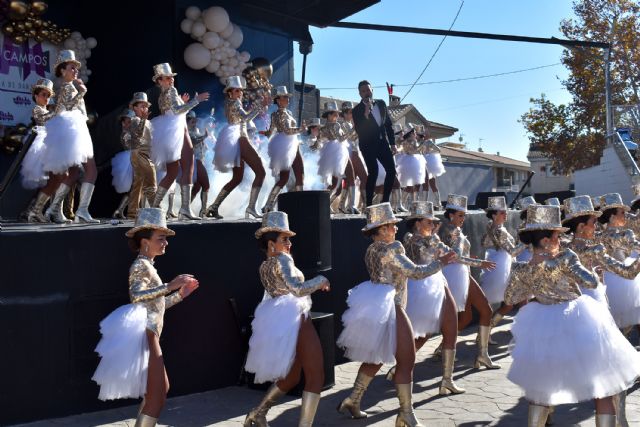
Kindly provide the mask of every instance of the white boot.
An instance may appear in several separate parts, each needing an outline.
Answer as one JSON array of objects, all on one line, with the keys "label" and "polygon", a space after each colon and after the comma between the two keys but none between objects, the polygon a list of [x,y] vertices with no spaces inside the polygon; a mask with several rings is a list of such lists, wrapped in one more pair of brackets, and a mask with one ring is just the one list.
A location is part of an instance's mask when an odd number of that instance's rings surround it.
[{"label": "white boot", "polygon": [[191,210],[191,194],[193,186],[192,184],[185,184],[181,186],[181,207],[179,211],[179,219],[182,220],[188,219],[189,220],[199,220],[202,218],[195,216]]},{"label": "white boot", "polygon": [[91,183],[83,182],[81,186],[80,195],[80,199],[77,211],[76,210],[74,222],[77,223],[100,223],[100,221],[92,218],[88,210],[89,205],[94,191],[95,186]]},{"label": "white boot", "polygon": [[59,224],[69,223],[72,221],[65,217],[62,208],[62,204],[70,190],[69,186],[63,183],[58,188],[54,196],[52,203],[47,211],[47,215],[52,222]]}]

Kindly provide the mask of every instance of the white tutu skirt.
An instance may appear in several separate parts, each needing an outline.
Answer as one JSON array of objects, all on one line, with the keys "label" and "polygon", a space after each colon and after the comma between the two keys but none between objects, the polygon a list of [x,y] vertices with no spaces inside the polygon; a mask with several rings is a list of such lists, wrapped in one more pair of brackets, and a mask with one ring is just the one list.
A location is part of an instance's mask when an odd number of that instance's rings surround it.
[{"label": "white tutu skirt", "polygon": [[87,118],[78,110],[61,112],[46,122],[45,126],[47,135],[45,141],[46,149],[43,155],[43,171],[58,174],[63,173],[73,166],[79,166],[87,161],[88,159],[93,158],[93,147],[91,137],[86,122]]},{"label": "white tutu skirt", "polygon": [[468,296],[469,284],[469,276],[470,272],[468,266],[460,263],[452,263],[443,267],[442,272],[444,275],[457,307],[457,311],[461,312],[465,310],[466,301]]},{"label": "white tutu skirt", "polygon": [[133,168],[131,162],[131,153],[129,149],[116,154],[111,161],[111,165],[112,183],[117,193],[128,193],[131,188],[133,177]]},{"label": "white tutu skirt", "polygon": [[575,300],[559,304],[545,305],[536,302],[530,303],[519,310],[511,329],[513,335],[512,362],[507,378],[523,389],[527,400],[545,406],[573,403],[611,396],[629,388],[640,374],[640,355],[620,332],[606,307],[587,296],[583,295]]},{"label": "white tutu skirt", "polygon": [[506,289],[511,271],[512,259],[509,253],[503,250],[487,249],[485,259],[496,263],[496,268],[492,271],[484,270],[480,278],[480,284],[488,300],[489,304],[501,303],[504,299],[504,293]]},{"label": "white tutu skirt", "polygon": [[101,360],[92,378],[100,387],[99,400],[106,400],[143,397],[146,391],[149,354],[148,343],[146,334],[147,316],[147,309],[141,304],[128,304],[118,308],[101,321],[100,326],[102,337],[95,350],[100,355]]},{"label": "white tutu skirt", "polygon": [[609,309],[609,305],[606,293],[606,285],[600,284],[595,288],[585,288],[581,287],[581,292],[585,295],[589,296],[595,300],[599,302]]},{"label": "white tutu skirt", "polygon": [[23,159],[20,172],[21,176],[22,186],[26,189],[34,189],[39,188],[45,185],[48,179],[48,176],[43,169],[43,157],[46,150],[45,140],[46,134],[45,126],[38,126],[33,128],[37,133],[37,135],[32,143]]},{"label": "white tutu skirt", "polygon": [[240,166],[240,159],[241,161],[239,139],[241,136],[241,125],[237,124],[235,125],[227,125],[222,129],[217,138],[216,144],[214,148],[214,162],[215,169],[221,172],[229,172],[232,168]]},{"label": "white tutu skirt", "polygon": [[611,314],[619,328],[623,328],[635,325],[640,323],[640,275],[633,280],[626,279],[605,270],[604,277],[604,283],[606,286],[606,293],[608,300]]},{"label": "white tutu skirt", "polygon": [[396,168],[398,173],[398,177],[401,187],[420,185],[424,183],[426,179],[426,162],[423,155],[417,155],[399,154],[396,158]]},{"label": "white tutu skirt", "polygon": [[393,285],[383,284],[378,284],[366,281],[351,289],[348,294],[347,303],[349,307],[342,315],[343,330],[337,341],[338,346],[345,349],[345,356],[353,361],[377,364],[381,363],[391,364],[395,363],[396,341],[396,317],[394,300],[396,293]]},{"label": "white tutu skirt", "polygon": [[262,383],[270,381],[276,381],[283,378],[288,374],[295,359],[298,336],[302,316],[307,317],[311,308],[311,297],[298,297],[288,294],[277,297],[264,299],[255,310],[255,317],[252,323],[252,334],[249,344],[249,351],[245,367],[246,371],[255,373],[254,383]]},{"label": "white tutu skirt", "polygon": [[431,153],[424,155],[426,162],[426,166],[429,174],[429,178],[435,178],[443,175],[446,171],[445,167],[444,167],[440,153]]},{"label": "white tutu skirt", "polygon": [[332,140],[325,143],[321,150],[318,162],[318,173],[322,179],[326,181],[332,177],[341,177],[344,175],[346,167],[350,158],[348,144],[336,140]]},{"label": "white tutu skirt", "polygon": [[414,338],[421,338],[436,333],[440,331],[442,308],[446,294],[445,292],[446,280],[441,271],[422,280],[408,279],[408,298],[406,312],[411,322],[414,334]]},{"label": "white tutu skirt", "polygon": [[299,142],[297,135],[289,135],[282,133],[278,133],[269,140],[268,147],[268,154],[270,158],[270,162],[269,166],[274,177],[279,175],[281,171],[285,171],[290,170],[298,150]]},{"label": "white tutu skirt", "polygon": [[157,167],[164,169],[166,164],[180,160],[183,146],[186,126],[186,114],[180,114],[176,115],[169,111],[152,119],[151,120],[152,127],[151,150],[151,156],[152,160]]}]

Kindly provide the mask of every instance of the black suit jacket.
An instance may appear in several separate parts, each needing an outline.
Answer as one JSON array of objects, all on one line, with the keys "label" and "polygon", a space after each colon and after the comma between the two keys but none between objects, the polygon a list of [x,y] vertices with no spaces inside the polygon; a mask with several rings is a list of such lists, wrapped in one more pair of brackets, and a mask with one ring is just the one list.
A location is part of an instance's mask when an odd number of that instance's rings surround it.
[{"label": "black suit jacket", "polygon": [[364,115],[365,107],[363,101],[356,105],[353,111],[353,116],[354,126],[358,135],[360,146],[366,146],[381,143],[386,143],[390,145],[395,145],[395,139],[391,119],[386,105],[383,100],[374,100],[374,104],[377,105],[381,115],[382,124],[378,125],[372,112],[367,119]]}]

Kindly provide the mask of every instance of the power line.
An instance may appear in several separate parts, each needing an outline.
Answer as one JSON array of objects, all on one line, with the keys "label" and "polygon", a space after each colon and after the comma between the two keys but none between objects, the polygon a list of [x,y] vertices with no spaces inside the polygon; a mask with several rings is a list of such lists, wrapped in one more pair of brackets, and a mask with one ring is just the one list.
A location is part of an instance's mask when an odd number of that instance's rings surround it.
[{"label": "power line", "polygon": [[[418,77],[414,82],[406,93],[402,98],[400,102],[402,102],[409,94],[418,82],[432,61],[446,39],[449,34],[445,34],[429,60]],[[464,0],[462,0],[459,8],[448,30],[450,32],[454,25],[457,20],[462,8],[464,4]]]},{"label": "power line", "polygon": [[[393,84],[394,87],[402,87],[415,85],[416,86],[430,85],[434,84],[451,83],[472,80],[502,76],[537,70],[561,65],[561,63],[554,63],[535,67],[510,71],[498,73],[459,78],[446,80],[433,81],[410,84]],[[354,90],[354,87],[334,87],[332,88],[317,88],[320,90]],[[380,85],[378,86],[372,86],[372,88],[386,88],[386,85]]]}]

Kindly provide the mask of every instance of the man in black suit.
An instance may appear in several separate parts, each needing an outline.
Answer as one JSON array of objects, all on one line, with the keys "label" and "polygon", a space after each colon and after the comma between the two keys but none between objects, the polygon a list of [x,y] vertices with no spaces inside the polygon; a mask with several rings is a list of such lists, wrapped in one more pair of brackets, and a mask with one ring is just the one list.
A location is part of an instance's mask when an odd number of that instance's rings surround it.
[{"label": "man in black suit", "polygon": [[358,135],[360,149],[364,158],[368,171],[366,190],[366,200],[367,206],[371,206],[378,172],[378,161],[382,164],[386,173],[382,202],[388,202],[396,175],[394,155],[396,153],[395,140],[392,124],[385,102],[381,100],[373,100],[371,84],[364,79],[357,85],[362,100],[353,110],[353,118],[355,129]]}]

